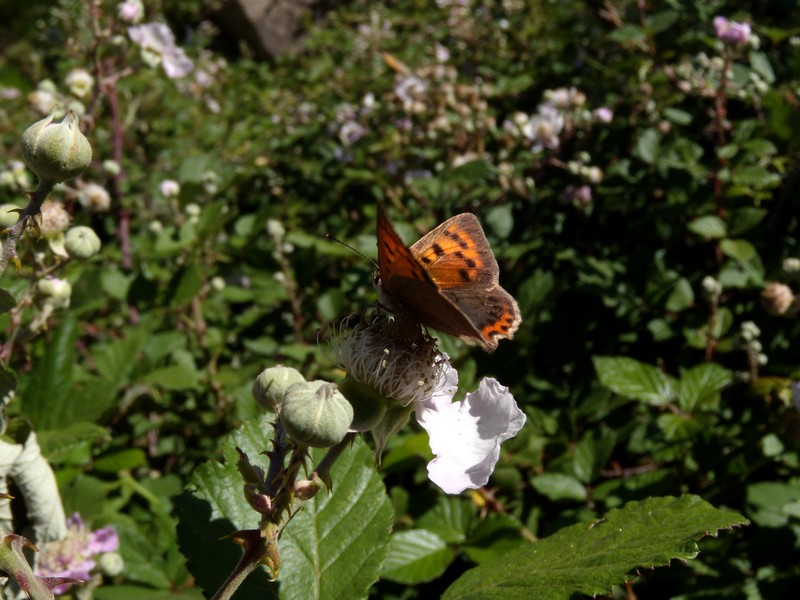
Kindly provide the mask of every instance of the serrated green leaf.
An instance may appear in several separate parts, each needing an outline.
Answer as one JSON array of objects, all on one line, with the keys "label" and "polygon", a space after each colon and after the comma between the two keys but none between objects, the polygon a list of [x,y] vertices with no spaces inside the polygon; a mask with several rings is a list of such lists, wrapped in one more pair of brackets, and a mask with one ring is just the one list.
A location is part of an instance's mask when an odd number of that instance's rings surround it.
[{"label": "serrated green leaf", "polygon": [[649,165],[654,165],[658,159],[661,142],[661,135],[657,129],[651,128],[643,131],[640,135],[636,143],[633,154]]},{"label": "serrated green leaf", "polygon": [[[372,453],[360,438],[339,457],[332,471],[333,493],[324,491],[302,505],[284,530],[279,545],[283,562],[276,586],[267,582],[265,572],[258,570],[248,577],[237,594],[244,598],[277,598],[280,588],[280,598],[287,600],[304,600],[366,597],[368,588],[377,578],[380,566],[387,554],[393,509],[374,464]],[[272,416],[247,421],[222,444],[227,462],[208,461],[196,470],[192,479],[193,489],[176,498],[176,511],[179,517],[179,540],[192,572],[201,586],[212,594],[233,569],[241,553],[235,545],[219,539],[237,529],[252,529],[258,525],[259,517],[245,501],[242,492],[242,479],[235,466],[238,456],[234,448],[239,447],[256,463],[266,470],[268,460],[259,454],[270,446]],[[325,452],[314,450],[311,463],[318,464]]]},{"label": "serrated green leaf", "polygon": [[666,30],[673,26],[677,22],[680,17],[680,13],[678,11],[670,10],[663,10],[663,11],[652,13],[646,17],[645,24],[652,35]]},{"label": "serrated green leaf", "polygon": [[714,408],[718,401],[720,391],[732,383],[733,379],[733,372],[715,363],[705,363],[697,366],[685,372],[680,380],[679,404],[683,410],[690,412],[696,408],[709,409]]},{"label": "serrated green leaf", "polygon": [[466,539],[466,535],[473,517],[473,503],[464,498],[449,496],[440,496],[432,509],[426,512],[415,521],[417,528],[426,530],[437,535],[449,544],[461,543]]},{"label": "serrated green leaf", "polygon": [[471,535],[467,543],[462,546],[462,551],[473,561],[480,563],[490,560],[524,544],[521,532],[523,528],[522,524],[514,515],[498,513],[490,513],[487,517],[480,520]]},{"label": "serrated green leaf", "polygon": [[65,400],[71,392],[71,381],[76,351],[75,346],[78,334],[77,321],[74,315],[68,312],[49,343],[44,354],[26,378],[22,399],[21,411],[34,425],[37,430],[59,429],[65,426]]},{"label": "serrated green leaf", "polygon": [[747,486],[747,502],[749,506],[748,514],[754,522],[763,527],[779,528],[787,525],[792,515],[792,509],[796,503],[800,501],[800,484],[793,482],[762,481]]},{"label": "serrated green leaf", "polygon": [[724,238],[727,234],[727,229],[725,223],[718,217],[714,215],[708,215],[694,219],[687,226],[688,230],[707,239]]},{"label": "serrated green leaf", "polygon": [[76,422],[64,427],[52,430],[37,431],[37,436],[43,453],[53,462],[58,462],[75,449],[86,443],[109,439],[110,435],[106,429],[96,424],[88,422]]},{"label": "serrated green leaf", "polygon": [[613,587],[633,577],[635,569],[666,566],[674,559],[689,560],[698,555],[697,540],[718,530],[748,524],[746,519],[734,513],[718,510],[696,496],[684,496],[679,498],[656,498],[627,504],[624,508],[611,510],[603,519],[589,523],[582,523],[565,528],[547,538],[476,567],[459,578],[443,595],[443,599],[522,600],[534,597],[538,600],[567,600],[577,594],[592,596],[610,594]]},{"label": "serrated green leaf", "polygon": [[681,125],[689,125],[692,121],[692,115],[685,111],[669,107],[664,109],[664,115],[666,118],[674,123]]},{"label": "serrated green leaf", "polygon": [[771,84],[775,82],[775,73],[765,53],[754,50],[749,53],[748,59],[751,67],[766,83]]},{"label": "serrated green leaf", "polygon": [[132,470],[147,463],[147,457],[143,450],[139,448],[127,448],[108,454],[97,459],[94,463],[95,469],[100,472],[115,473],[124,470]]},{"label": "serrated green leaf", "polygon": [[420,529],[395,532],[391,537],[389,548],[389,556],[381,573],[382,578],[408,585],[412,585],[430,581],[441,575],[447,567],[455,558],[454,552],[441,537],[429,531]]},{"label": "serrated green leaf", "polygon": [[93,362],[101,379],[113,384],[118,385],[125,383],[124,379],[136,364],[138,355],[143,349],[148,332],[140,328],[133,330],[128,330],[127,335],[121,339],[114,340],[104,344],[99,344],[94,347],[92,353]]},{"label": "serrated green leaf", "polygon": [[12,309],[16,305],[16,301],[13,295],[0,287],[0,314],[7,312]]},{"label": "serrated green leaf", "polygon": [[746,263],[758,256],[755,246],[749,241],[741,239],[725,239],[720,244],[721,251],[727,256],[741,263]]},{"label": "serrated green leaf", "polygon": [[685,310],[693,305],[695,300],[695,296],[694,291],[689,281],[685,278],[681,277],[675,283],[665,303],[666,310],[673,312],[679,312]]},{"label": "serrated green leaf", "polygon": [[156,385],[166,390],[196,389],[199,384],[199,374],[195,369],[189,368],[183,365],[174,365],[167,367],[157,369],[146,374],[139,378],[138,382]]},{"label": "serrated green leaf", "polygon": [[202,287],[203,278],[201,269],[199,265],[193,264],[186,268],[175,277],[170,285],[170,292],[171,297],[170,304],[173,308],[181,308],[187,306],[199,293]]},{"label": "serrated green leaf", "polygon": [[733,171],[732,180],[735,184],[757,190],[763,190],[770,189],[776,186],[780,183],[781,179],[778,174],[770,172],[766,168],[759,166],[748,166]]},{"label": "serrated green leaf", "polygon": [[569,500],[584,501],[587,495],[587,490],[577,479],[569,475],[558,473],[544,473],[534,476],[531,480],[531,484],[536,491],[554,501],[561,500]]},{"label": "serrated green leaf", "polygon": [[602,385],[623,396],[638,400],[653,405],[661,405],[672,401],[676,394],[677,386],[675,380],[654,367],[626,357],[592,357],[599,381]]}]

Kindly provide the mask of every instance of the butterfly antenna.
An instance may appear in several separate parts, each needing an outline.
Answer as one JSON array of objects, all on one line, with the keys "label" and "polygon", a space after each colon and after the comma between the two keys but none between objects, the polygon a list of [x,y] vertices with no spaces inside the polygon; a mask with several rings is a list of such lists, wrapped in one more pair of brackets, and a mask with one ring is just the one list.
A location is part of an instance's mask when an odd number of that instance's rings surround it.
[{"label": "butterfly antenna", "polygon": [[369,257],[364,254],[360,251],[352,246],[336,238],[331,235],[326,233],[325,236],[328,240],[338,243],[354,252],[371,263],[376,270],[379,268],[377,263]]}]

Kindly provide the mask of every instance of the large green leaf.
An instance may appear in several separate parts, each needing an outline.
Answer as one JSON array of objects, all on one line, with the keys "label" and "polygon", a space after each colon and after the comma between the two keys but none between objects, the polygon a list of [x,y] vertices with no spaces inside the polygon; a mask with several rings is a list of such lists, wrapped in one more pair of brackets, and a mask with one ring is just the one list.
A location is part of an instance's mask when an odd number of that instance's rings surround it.
[{"label": "large green leaf", "polygon": [[0,314],[10,311],[16,304],[16,300],[12,294],[1,288],[0,289]]},{"label": "large green leaf", "polygon": [[744,517],[734,513],[718,510],[696,496],[684,496],[679,498],[667,497],[629,503],[621,509],[614,509],[598,521],[577,524],[563,529],[543,540],[511,552],[504,556],[487,562],[466,573],[447,590],[443,597],[448,600],[465,598],[511,600],[535,598],[539,600],[566,600],[577,594],[592,595],[611,593],[612,587],[634,577],[636,569],[668,565],[672,559],[689,560],[698,555],[697,540],[718,530],[749,523]]},{"label": "large green leaf", "polygon": [[452,549],[448,547],[447,542],[435,533],[422,529],[414,529],[395,533],[391,536],[390,551],[389,557],[381,574],[382,578],[410,585],[430,581],[441,575],[447,567],[455,558],[455,554]]},{"label": "large green leaf", "polygon": [[675,398],[677,387],[675,380],[654,367],[626,357],[594,357],[593,361],[600,383],[604,386],[621,395],[653,405],[662,405],[671,401]]},{"label": "large green leaf", "polygon": [[714,363],[707,363],[696,366],[684,373],[680,380],[679,403],[683,410],[690,411],[697,407],[706,409],[715,407],[718,402],[720,391],[732,383],[734,374],[729,370]]},{"label": "large green leaf", "polygon": [[[258,570],[250,575],[234,597],[241,598],[326,599],[367,597],[369,586],[375,581],[387,553],[392,516],[392,509],[370,451],[360,439],[340,456],[332,471],[333,492],[324,491],[302,505],[284,530],[279,543],[282,562],[277,584],[269,583],[265,571]],[[225,462],[209,461],[197,469],[192,480],[193,488],[176,499],[181,549],[189,559],[189,568],[206,592],[214,592],[235,566],[241,554],[237,546],[220,538],[238,529],[252,529],[258,525],[259,517],[245,501],[242,492],[242,479],[235,466],[238,456],[234,448],[239,447],[257,464],[260,454],[269,447],[272,433],[271,416],[249,420],[226,440],[223,446]],[[312,462],[317,464],[325,452],[313,451]],[[266,470],[267,466],[265,458],[260,465]]]},{"label": "large green leaf", "polygon": [[714,215],[707,215],[695,219],[686,226],[690,231],[705,238],[723,238],[727,233],[727,229],[723,220]]},{"label": "large green leaf", "polygon": [[51,341],[44,354],[36,363],[33,370],[28,376],[22,395],[21,411],[33,424],[37,430],[59,429],[74,421],[69,414],[71,406],[66,400],[71,393],[72,374],[76,351],[75,347],[78,334],[77,320],[73,314],[68,312],[65,315],[60,327],[55,330]]}]

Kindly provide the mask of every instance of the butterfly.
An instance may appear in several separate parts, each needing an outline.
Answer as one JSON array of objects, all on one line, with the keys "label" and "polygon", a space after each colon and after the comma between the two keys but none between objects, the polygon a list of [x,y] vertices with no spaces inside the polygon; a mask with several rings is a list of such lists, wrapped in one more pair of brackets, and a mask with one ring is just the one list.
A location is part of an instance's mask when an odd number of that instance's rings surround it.
[{"label": "butterfly", "polygon": [[377,218],[378,269],[376,280],[380,303],[394,312],[406,312],[421,324],[479,345],[488,352],[495,350],[500,339],[511,339],[522,321],[517,301],[499,285],[499,267],[476,215],[469,213],[459,214],[445,221],[408,248],[402,241],[390,220],[383,204],[379,202]]}]

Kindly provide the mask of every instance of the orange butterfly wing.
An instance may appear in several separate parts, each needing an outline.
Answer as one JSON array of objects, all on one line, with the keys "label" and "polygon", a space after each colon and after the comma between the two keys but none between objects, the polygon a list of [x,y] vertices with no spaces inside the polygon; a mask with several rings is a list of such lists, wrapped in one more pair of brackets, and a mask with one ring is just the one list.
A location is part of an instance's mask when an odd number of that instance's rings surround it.
[{"label": "orange butterfly wing", "polygon": [[390,221],[383,205],[378,205],[378,262],[381,287],[393,308],[401,307],[419,322],[437,330],[479,344],[487,351],[495,350],[500,339],[511,338],[522,321],[516,301],[498,284],[499,268],[476,216],[468,213],[460,214],[446,221],[422,238],[409,249],[403,243]]}]

